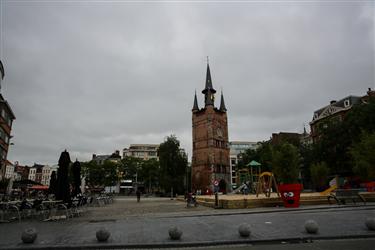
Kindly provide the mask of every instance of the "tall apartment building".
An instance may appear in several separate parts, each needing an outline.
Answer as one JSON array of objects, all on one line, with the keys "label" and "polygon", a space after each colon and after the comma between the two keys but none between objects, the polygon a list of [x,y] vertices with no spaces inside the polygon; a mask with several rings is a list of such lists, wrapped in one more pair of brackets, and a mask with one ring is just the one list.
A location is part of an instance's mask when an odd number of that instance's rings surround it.
[{"label": "tall apartment building", "polygon": [[240,158],[240,154],[245,152],[246,150],[250,149],[254,150],[259,146],[258,142],[240,141],[231,141],[233,142],[229,142],[230,152],[230,166],[231,180],[231,184],[233,189],[237,188],[238,184],[240,184],[241,183],[237,183],[237,165]]},{"label": "tall apartment building", "polygon": [[[6,165],[7,156],[10,143],[11,134],[11,130],[13,121],[15,118],[15,116],[10,106],[6,100],[4,98],[0,92],[0,179],[4,177]],[[0,89],[5,75],[4,68],[2,63],[0,60]]]},{"label": "tall apartment building", "polygon": [[133,157],[143,159],[143,160],[156,159],[158,160],[158,151],[160,144],[130,144],[129,148],[124,148],[123,151],[123,157]]}]

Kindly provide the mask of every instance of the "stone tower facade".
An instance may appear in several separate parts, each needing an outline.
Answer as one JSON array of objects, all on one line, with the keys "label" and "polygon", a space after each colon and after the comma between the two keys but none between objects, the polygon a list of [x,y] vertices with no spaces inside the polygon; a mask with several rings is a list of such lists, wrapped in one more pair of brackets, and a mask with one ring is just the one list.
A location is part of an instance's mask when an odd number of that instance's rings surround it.
[{"label": "stone tower facade", "polygon": [[223,92],[221,95],[220,107],[216,108],[214,103],[216,90],[213,87],[211,77],[210,68],[207,63],[207,68],[205,89],[201,92],[204,94],[205,106],[199,109],[196,93],[194,97],[194,103],[192,111],[192,134],[193,140],[192,173],[192,190],[197,190],[213,192],[216,191],[226,192],[230,190],[230,155],[228,135],[228,129],[227,112],[224,101]]}]

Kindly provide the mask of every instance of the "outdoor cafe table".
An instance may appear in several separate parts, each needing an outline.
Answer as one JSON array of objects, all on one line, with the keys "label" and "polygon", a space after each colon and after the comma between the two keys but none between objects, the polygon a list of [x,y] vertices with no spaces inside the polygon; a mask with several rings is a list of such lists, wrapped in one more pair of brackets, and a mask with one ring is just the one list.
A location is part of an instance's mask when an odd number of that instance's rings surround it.
[{"label": "outdoor cafe table", "polygon": [[63,203],[63,200],[43,200],[42,203],[44,205],[55,205]]}]

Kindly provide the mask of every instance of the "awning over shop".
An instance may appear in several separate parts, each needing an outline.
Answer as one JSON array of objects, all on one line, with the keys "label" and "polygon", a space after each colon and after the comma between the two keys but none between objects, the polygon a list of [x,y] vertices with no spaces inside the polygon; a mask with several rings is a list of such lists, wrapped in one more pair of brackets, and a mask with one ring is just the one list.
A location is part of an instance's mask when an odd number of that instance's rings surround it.
[{"label": "awning over shop", "polygon": [[36,185],[32,186],[28,189],[41,190],[48,190],[49,187],[47,186],[39,185]]}]

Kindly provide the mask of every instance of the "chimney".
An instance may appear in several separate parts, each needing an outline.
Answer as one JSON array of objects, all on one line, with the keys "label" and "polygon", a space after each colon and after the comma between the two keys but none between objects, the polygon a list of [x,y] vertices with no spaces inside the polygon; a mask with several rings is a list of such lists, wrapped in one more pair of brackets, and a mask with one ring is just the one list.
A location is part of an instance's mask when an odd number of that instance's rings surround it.
[{"label": "chimney", "polygon": [[370,88],[368,88],[367,95],[372,97],[375,96],[375,91]]},{"label": "chimney", "polygon": [[93,154],[92,157],[92,159],[95,159],[96,158],[96,154]]},{"label": "chimney", "polygon": [[330,103],[331,105],[336,103],[338,101],[335,100],[331,100]]}]

